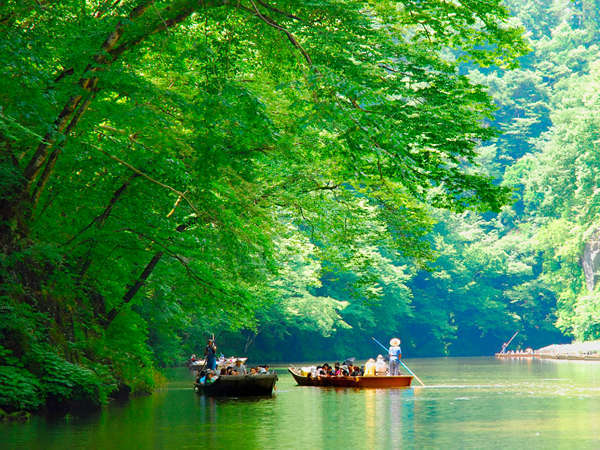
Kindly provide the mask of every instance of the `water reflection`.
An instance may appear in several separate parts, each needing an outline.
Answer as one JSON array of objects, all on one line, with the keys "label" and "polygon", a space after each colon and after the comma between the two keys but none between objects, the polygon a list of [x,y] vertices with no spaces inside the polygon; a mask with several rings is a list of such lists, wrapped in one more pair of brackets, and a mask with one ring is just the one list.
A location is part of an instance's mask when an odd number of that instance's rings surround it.
[{"label": "water reflection", "polygon": [[169,388],[124,404],[114,404],[91,416],[56,420],[37,418],[26,424],[1,424],[2,447],[13,448],[298,448],[331,448],[335,447],[364,448],[597,448],[600,437],[596,424],[600,422],[600,364],[594,362],[497,360],[489,358],[436,358],[410,361],[410,365],[428,385],[423,388],[384,390],[360,390],[310,387],[297,387],[289,375],[281,373],[276,396],[271,398],[217,399],[195,394],[191,388],[192,377],[184,371],[174,372]]}]

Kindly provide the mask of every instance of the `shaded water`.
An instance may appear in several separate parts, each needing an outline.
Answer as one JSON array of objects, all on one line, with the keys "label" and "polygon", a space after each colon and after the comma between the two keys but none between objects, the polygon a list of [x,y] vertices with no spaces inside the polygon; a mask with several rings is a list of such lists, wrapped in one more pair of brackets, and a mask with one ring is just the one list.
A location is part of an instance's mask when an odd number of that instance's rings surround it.
[{"label": "shaded water", "polygon": [[148,397],[136,398],[122,405],[113,404],[93,416],[55,420],[35,418],[26,424],[0,424],[0,446],[7,448],[69,449],[74,448],[326,448],[550,448],[600,448],[600,363],[575,361],[501,360],[490,358],[431,358],[406,361],[427,385],[424,389],[415,381],[414,388],[391,390],[355,390],[296,386],[290,376],[281,370],[276,395],[272,398],[238,400],[203,398],[191,390],[192,377],[186,369],[173,370],[168,375],[171,381],[166,388]]}]

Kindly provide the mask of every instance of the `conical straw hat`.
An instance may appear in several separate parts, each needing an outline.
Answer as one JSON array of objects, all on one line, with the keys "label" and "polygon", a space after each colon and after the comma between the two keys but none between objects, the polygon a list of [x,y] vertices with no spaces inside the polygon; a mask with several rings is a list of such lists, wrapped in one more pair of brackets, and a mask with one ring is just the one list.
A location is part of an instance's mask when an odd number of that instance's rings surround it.
[{"label": "conical straw hat", "polygon": [[396,346],[400,345],[400,339],[396,338],[392,338],[390,341],[390,345],[392,346]]}]

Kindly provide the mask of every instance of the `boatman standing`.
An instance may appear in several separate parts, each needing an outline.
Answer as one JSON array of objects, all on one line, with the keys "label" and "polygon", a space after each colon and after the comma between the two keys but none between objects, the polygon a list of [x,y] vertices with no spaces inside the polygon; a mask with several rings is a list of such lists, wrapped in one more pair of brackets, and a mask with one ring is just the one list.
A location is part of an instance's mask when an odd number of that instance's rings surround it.
[{"label": "boatman standing", "polygon": [[400,346],[401,342],[399,338],[394,338],[390,340],[389,355],[389,374],[393,376],[399,375],[399,360],[401,357],[401,348]]},{"label": "boatman standing", "polygon": [[217,348],[215,343],[214,345],[214,341],[211,337],[208,341],[205,351],[206,365],[209,370],[216,370],[217,363],[216,360],[216,354]]}]

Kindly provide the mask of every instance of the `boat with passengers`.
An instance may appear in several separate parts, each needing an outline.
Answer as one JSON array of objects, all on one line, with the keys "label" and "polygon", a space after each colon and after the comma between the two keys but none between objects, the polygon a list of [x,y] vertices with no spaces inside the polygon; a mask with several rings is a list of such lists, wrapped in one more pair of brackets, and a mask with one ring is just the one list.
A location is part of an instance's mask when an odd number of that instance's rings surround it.
[{"label": "boat with passengers", "polygon": [[278,377],[276,373],[266,373],[268,374],[226,375],[220,375],[216,377],[212,383],[202,383],[196,382],[194,386],[196,393],[212,396],[225,396],[229,397],[250,396],[272,396]]},{"label": "boat with passengers", "polygon": [[411,375],[372,375],[352,376],[320,375],[313,376],[311,372],[302,371],[301,368],[293,367],[287,369],[299,386],[339,387],[342,388],[404,388],[410,386],[413,378]]},{"label": "boat with passengers", "polygon": [[217,370],[209,370],[204,366],[195,366],[194,369],[197,373],[196,381],[194,385],[194,389],[197,393],[212,396],[227,396],[231,397],[248,396],[271,396],[279,376],[274,372],[270,372],[268,366],[263,366],[253,367],[248,372],[244,364],[248,358],[243,358],[231,357],[233,358],[219,360],[217,366]]}]

